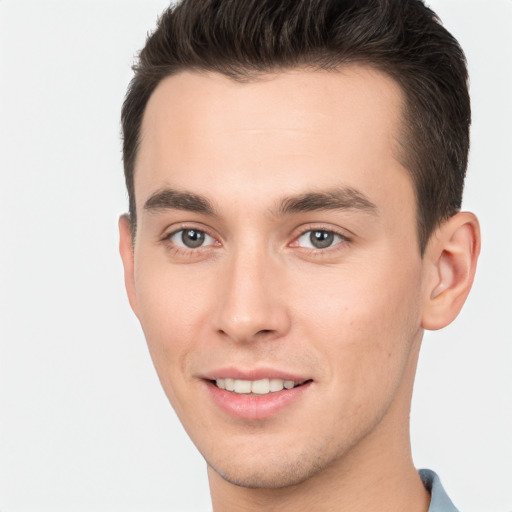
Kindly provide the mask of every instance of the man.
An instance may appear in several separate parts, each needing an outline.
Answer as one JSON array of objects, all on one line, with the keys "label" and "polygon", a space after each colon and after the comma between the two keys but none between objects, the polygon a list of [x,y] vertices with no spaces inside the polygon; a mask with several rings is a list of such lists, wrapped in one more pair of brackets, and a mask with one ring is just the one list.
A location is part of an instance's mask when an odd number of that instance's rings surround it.
[{"label": "man", "polygon": [[264,510],[367,511],[456,511],[434,473],[413,468],[409,436],[409,412],[416,365],[424,329],[441,329],[457,316],[471,288],[480,246],[479,229],[475,215],[460,211],[469,140],[470,113],[465,58],[458,44],[420,0],[370,1],[298,0],[187,0],[165,12],[142,52],[123,107],[124,161],[131,213],[120,218],[120,246],[130,304],[141,323],[161,384],[189,435],[206,460],[214,512]]}]

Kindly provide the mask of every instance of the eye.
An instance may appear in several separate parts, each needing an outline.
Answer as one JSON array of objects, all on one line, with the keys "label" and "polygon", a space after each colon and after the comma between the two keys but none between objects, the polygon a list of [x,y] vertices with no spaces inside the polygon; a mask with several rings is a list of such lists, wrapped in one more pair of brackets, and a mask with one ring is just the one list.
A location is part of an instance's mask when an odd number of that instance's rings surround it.
[{"label": "eye", "polygon": [[214,243],[214,239],[209,235],[205,232],[200,230],[194,229],[182,229],[171,234],[167,239],[173,244],[179,247],[190,249],[194,249],[199,248],[206,245],[211,245]]},{"label": "eye", "polygon": [[309,230],[300,235],[297,240],[297,246],[313,249],[325,249],[344,241],[346,238],[334,232],[326,230]]}]

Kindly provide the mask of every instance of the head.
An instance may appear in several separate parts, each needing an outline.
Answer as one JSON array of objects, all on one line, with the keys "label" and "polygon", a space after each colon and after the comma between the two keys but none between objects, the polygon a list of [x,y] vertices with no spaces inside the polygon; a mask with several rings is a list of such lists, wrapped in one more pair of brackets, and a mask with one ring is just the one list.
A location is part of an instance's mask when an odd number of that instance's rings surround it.
[{"label": "head", "polygon": [[121,248],[129,300],[142,325],[159,378],[182,423],[217,476],[244,487],[283,487],[307,481],[335,466],[344,472],[366,461],[366,468],[407,455],[407,422],[415,368],[424,328],[441,328],[455,318],[471,286],[478,249],[478,226],[472,214],[459,213],[468,146],[469,106],[464,58],[458,44],[440,25],[432,12],[419,1],[195,1],[186,1],[165,12],[142,52],[123,107],[124,159],[131,215],[120,220]]}]

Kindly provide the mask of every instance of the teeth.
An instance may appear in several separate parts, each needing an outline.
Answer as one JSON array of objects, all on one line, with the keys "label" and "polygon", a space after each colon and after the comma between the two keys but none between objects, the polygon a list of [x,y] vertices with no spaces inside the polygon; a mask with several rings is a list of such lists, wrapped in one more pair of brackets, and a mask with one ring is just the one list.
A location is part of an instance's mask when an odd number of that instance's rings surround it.
[{"label": "teeth", "polygon": [[290,380],[276,379],[267,379],[267,378],[254,381],[225,378],[216,379],[216,385],[220,388],[225,390],[232,391],[238,394],[256,394],[260,395],[281,391],[284,389],[290,389],[302,383]]},{"label": "teeth", "polygon": [[234,391],[235,389],[235,381],[234,379],[226,378],[225,381],[225,389],[229,391]]},{"label": "teeth", "polygon": [[269,384],[270,393],[271,392],[281,391],[283,389],[284,385],[284,381],[280,379],[270,379]]},{"label": "teeth", "polygon": [[234,392],[242,394],[251,393],[251,381],[241,380],[236,379],[234,382]]},{"label": "teeth", "polygon": [[262,380],[253,381],[251,387],[251,389],[252,393],[257,394],[267,394],[270,392],[270,388],[269,379],[260,379]]}]

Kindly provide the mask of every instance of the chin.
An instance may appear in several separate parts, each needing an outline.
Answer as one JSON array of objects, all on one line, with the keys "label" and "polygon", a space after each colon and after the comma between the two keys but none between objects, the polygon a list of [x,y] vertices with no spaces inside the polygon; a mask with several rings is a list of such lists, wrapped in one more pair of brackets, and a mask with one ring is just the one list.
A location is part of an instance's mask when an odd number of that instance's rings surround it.
[{"label": "chin", "polygon": [[253,467],[241,469],[231,468],[226,471],[220,470],[213,466],[212,469],[220,475],[223,479],[232,484],[241,487],[255,489],[275,489],[293,486],[303,482],[312,476],[311,472],[306,472],[301,468],[294,464],[287,464],[283,467],[277,468],[270,470],[266,469],[258,470]]},{"label": "chin", "polygon": [[236,462],[212,463],[207,460],[208,466],[227,482],[240,487],[256,489],[278,489],[298,485],[326,469],[333,462],[327,458],[326,450],[317,454],[290,454],[285,451],[278,453],[265,459],[261,458],[250,458],[242,462]]}]

